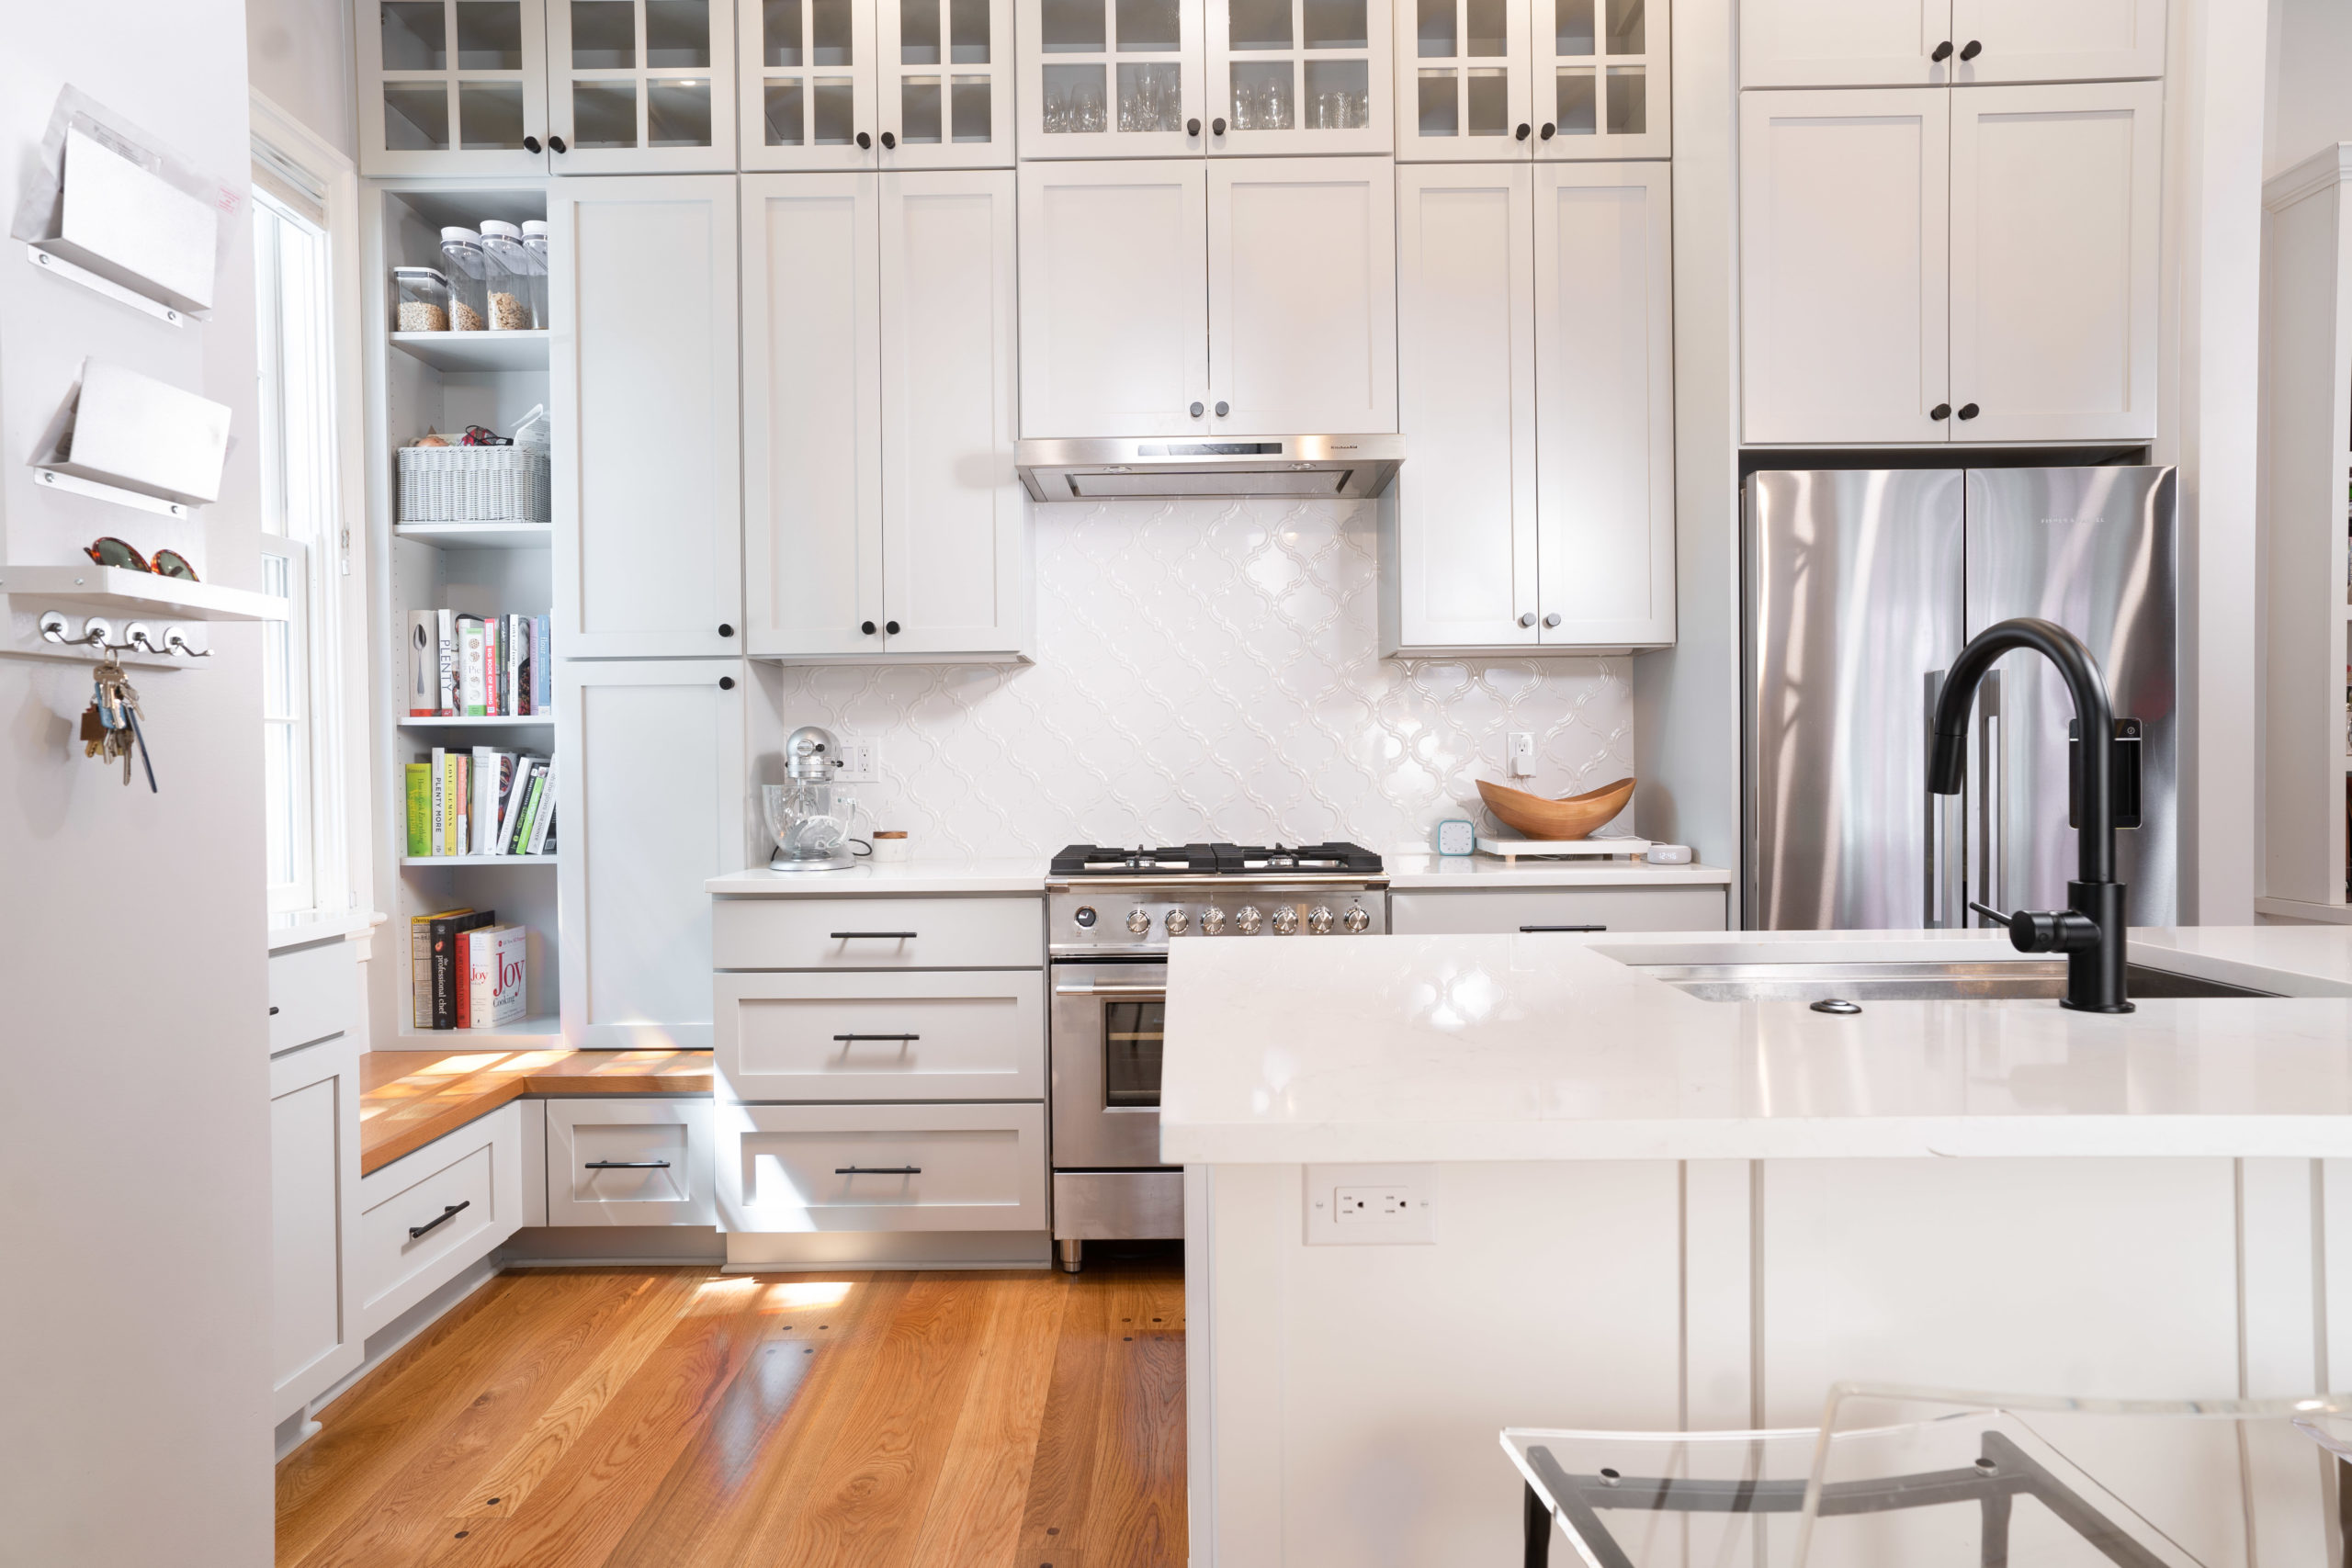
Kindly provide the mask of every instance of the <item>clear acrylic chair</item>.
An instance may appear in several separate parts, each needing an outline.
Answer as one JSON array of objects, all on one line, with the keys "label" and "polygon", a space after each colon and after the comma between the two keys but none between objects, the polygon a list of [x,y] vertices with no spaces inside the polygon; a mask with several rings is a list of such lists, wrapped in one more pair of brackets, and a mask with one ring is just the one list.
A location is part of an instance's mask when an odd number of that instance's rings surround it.
[{"label": "clear acrylic chair", "polygon": [[2346,1562],[2335,1513],[2338,1465],[2352,1454],[2352,1398],[2332,1395],[2274,1401],[2108,1401],[1854,1384],[1833,1387],[1820,1427],[1764,1431],[1644,1433],[1506,1429],[1501,1443],[1523,1479],[1527,1568],[1546,1565],[1555,1527],[1591,1568],[2320,1568]]}]

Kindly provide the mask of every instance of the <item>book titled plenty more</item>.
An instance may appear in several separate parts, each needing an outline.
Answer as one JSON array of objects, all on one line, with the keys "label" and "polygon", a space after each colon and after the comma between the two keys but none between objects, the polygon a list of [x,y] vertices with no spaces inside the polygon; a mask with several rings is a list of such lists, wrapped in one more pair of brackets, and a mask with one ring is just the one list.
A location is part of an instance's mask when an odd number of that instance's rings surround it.
[{"label": "book titled plenty more", "polygon": [[548,757],[479,746],[469,750],[435,748],[405,767],[406,855],[410,857],[542,855],[555,852],[556,784]]},{"label": "book titled plenty more", "polygon": [[514,1021],[526,1013],[527,931],[520,925],[496,923],[495,912],[459,908],[412,918],[412,1026],[435,1030],[488,1028]]},{"label": "book titled plenty more", "polygon": [[550,711],[552,705],[552,667],[549,616],[512,614],[483,617],[445,608],[412,611],[409,638],[408,712],[411,717],[494,717],[532,716]]}]

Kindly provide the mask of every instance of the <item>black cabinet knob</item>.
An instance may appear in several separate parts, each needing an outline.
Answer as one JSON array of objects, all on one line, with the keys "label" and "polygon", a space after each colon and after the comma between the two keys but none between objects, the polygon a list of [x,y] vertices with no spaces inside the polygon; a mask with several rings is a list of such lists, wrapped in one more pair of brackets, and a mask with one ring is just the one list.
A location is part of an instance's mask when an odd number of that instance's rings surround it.
[{"label": "black cabinet knob", "polygon": [[1930,54],[1931,61],[1940,62],[1950,58],[1953,52],[1953,44],[1948,39],[1940,42]]},{"label": "black cabinet knob", "polygon": [[1219,137],[1225,135],[1227,130],[1227,122],[1222,117],[1213,119],[1212,126],[1213,132]]},{"label": "black cabinet knob", "polygon": [[1188,118],[1186,125],[1186,133],[1188,137],[1198,137],[1201,130],[1201,123],[1197,118]]},{"label": "black cabinet knob", "polygon": [[1957,416],[1960,420],[1966,421],[1975,419],[1981,411],[1978,404],[1971,402],[1961,406],[1957,412]]},{"label": "black cabinet knob", "polygon": [[1546,122],[1540,128],[1539,136],[1541,140],[1548,141],[1555,135],[1556,128],[1553,122]]},{"label": "black cabinet knob", "polygon": [[865,620],[860,625],[860,630],[865,635],[873,635],[876,630],[876,623],[870,620]]},{"label": "black cabinet knob", "polygon": [[894,133],[888,131],[883,131],[880,136],[881,146],[886,150],[895,149],[896,140]]},{"label": "black cabinet knob", "polygon": [[1195,401],[1189,405],[1190,416],[1196,419],[1202,417],[1205,412],[1203,402]]},{"label": "black cabinet knob", "polygon": [[869,150],[872,146],[872,139],[868,133],[861,131],[855,134],[855,141],[860,150]]},{"label": "black cabinet knob", "polygon": [[1227,416],[1230,411],[1228,403],[1220,400],[1215,406],[1215,413],[1221,418]]},{"label": "black cabinet knob", "polygon": [[722,623],[718,626],[718,634],[722,637],[732,637],[734,634],[734,627],[729,624]]},{"label": "black cabinet knob", "polygon": [[900,630],[900,623],[895,620],[889,620],[885,623],[885,632],[890,635],[898,635]]},{"label": "black cabinet knob", "polygon": [[1977,57],[1982,51],[1983,47],[1980,41],[1972,39],[1959,51],[1959,59],[1964,62],[1971,61]]},{"label": "black cabinet knob", "polygon": [[568,152],[568,147],[563,138],[558,135],[550,135],[548,139],[548,145],[556,154],[561,154]]},{"label": "black cabinet knob", "polygon": [[1521,123],[1516,129],[1514,139],[1522,141],[1528,139],[1531,133],[1531,126],[1526,123]]},{"label": "black cabinet knob", "polygon": [[723,691],[731,691],[736,683],[734,678],[730,676],[721,676],[718,682],[719,688]]},{"label": "black cabinet knob", "polygon": [[522,144],[526,151],[535,154],[542,152],[542,144],[538,138],[526,135],[523,140]]},{"label": "black cabinet knob", "polygon": [[1931,420],[1939,422],[1946,420],[1951,414],[1951,409],[1949,402],[1937,404],[1928,413]]}]

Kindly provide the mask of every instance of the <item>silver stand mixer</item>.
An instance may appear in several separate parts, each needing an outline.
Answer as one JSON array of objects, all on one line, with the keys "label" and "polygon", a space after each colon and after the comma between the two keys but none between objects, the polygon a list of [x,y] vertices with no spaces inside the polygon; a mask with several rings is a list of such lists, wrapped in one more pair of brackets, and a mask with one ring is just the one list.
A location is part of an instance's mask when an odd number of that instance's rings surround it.
[{"label": "silver stand mixer", "polygon": [[762,787],[765,821],[776,847],[769,866],[778,871],[826,871],[851,868],[855,863],[849,826],[857,804],[837,789],[833,775],[844,764],[836,738],[821,727],[805,726],[792,732],[785,743],[787,783]]}]

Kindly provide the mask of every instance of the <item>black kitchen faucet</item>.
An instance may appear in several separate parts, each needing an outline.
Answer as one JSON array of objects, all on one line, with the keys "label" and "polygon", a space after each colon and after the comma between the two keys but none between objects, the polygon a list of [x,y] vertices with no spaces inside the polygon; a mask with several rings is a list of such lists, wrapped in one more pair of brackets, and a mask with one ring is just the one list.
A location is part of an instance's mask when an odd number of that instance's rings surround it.
[{"label": "black kitchen faucet", "polygon": [[2068,885],[2068,910],[2004,913],[1971,900],[1969,908],[2007,926],[2013,946],[2023,953],[2065,953],[2068,967],[2064,1008],[2115,1014],[2133,1010],[2126,996],[2125,886],[2115,881],[2114,728],[2109,700],[2100,671],[2084,643],[2066,628],[2043,619],[2020,617],[1996,623],[1970,640],[1952,665],[1937,700],[1928,776],[1930,794],[1955,795],[1962,788],[1966,726],[1977,686],[1997,660],[2013,649],[2031,649],[2052,661],[2066,682],[2072,700],[2080,744],[2080,785],[2077,805],[2078,876]]}]

